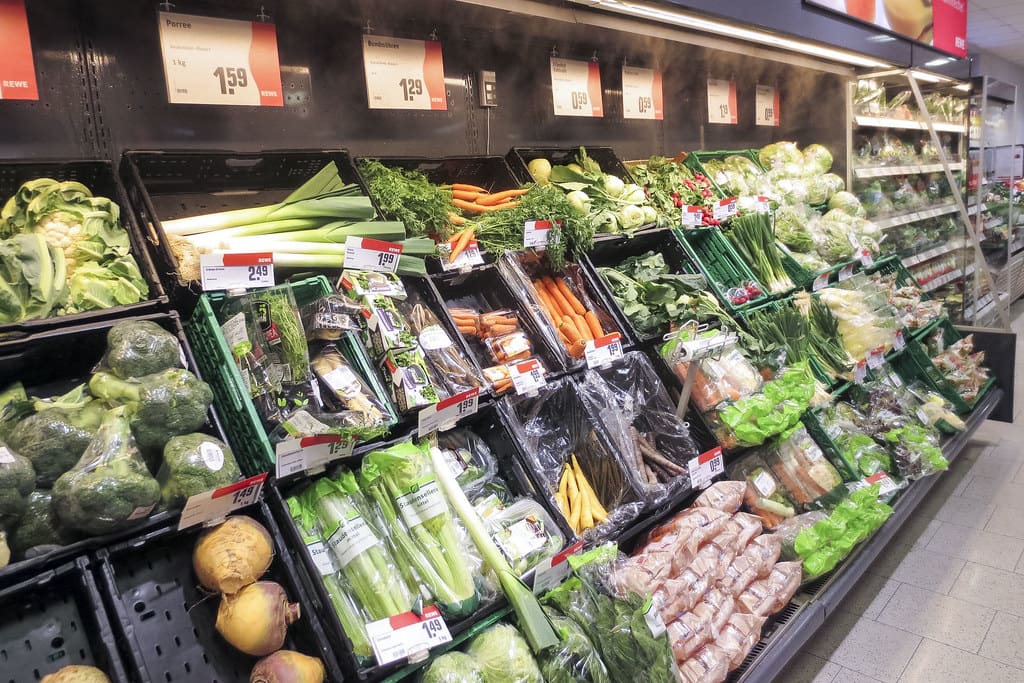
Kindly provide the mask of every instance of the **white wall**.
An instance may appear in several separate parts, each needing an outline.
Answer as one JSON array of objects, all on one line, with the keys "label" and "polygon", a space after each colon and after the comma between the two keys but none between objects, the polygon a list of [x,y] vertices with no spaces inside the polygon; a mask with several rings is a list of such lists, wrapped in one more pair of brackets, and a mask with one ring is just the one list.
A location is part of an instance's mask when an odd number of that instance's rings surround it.
[{"label": "white wall", "polygon": [[[1019,143],[1024,141],[1024,67],[1007,61],[993,54],[983,51],[979,51],[976,55],[975,68],[971,70],[976,75],[985,75],[1012,84],[1016,84],[1018,88],[1016,110],[1015,142]],[[994,144],[1011,144],[1010,140],[1004,141],[989,141]]]}]

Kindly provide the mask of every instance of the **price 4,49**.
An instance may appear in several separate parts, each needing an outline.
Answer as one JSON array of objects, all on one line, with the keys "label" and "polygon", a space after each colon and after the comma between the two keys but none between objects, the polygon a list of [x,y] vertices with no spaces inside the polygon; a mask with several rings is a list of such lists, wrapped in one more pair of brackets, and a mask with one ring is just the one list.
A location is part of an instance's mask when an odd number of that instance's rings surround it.
[{"label": "price 4,49", "polygon": [[213,75],[219,79],[220,88],[221,94],[235,95],[235,88],[244,88],[248,86],[248,77],[247,70],[242,67],[226,67],[220,66],[214,70]]}]

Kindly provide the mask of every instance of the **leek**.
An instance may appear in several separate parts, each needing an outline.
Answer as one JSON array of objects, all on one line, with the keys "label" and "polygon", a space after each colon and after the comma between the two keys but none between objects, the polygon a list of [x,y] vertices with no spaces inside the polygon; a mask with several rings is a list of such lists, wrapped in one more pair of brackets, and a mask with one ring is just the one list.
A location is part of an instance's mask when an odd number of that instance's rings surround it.
[{"label": "leek", "polygon": [[492,539],[489,532],[463,491],[449,468],[441,451],[435,447],[430,447],[429,452],[436,477],[447,499],[461,519],[464,526],[473,540],[485,563],[497,576],[506,597],[516,612],[520,628],[535,654],[559,644],[559,638],[535,596],[512,569]]}]

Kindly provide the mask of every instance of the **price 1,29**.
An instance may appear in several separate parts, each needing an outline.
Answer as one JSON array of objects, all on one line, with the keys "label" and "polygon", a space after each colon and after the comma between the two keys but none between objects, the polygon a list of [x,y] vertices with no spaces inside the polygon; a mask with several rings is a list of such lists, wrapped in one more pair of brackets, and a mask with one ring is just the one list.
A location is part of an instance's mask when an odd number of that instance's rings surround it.
[{"label": "price 1,29", "polygon": [[244,88],[248,86],[248,77],[247,70],[242,67],[226,67],[220,66],[214,70],[213,75],[219,79],[221,94],[235,95],[235,88]]},{"label": "price 1,29", "polygon": [[252,265],[247,267],[248,273],[248,281],[253,282],[257,282],[269,277],[269,265]]},{"label": "price 1,29", "polygon": [[422,79],[416,78],[404,78],[399,81],[399,85],[403,90],[403,96],[405,101],[412,101],[415,96],[422,95],[424,91]]},{"label": "price 1,29", "polygon": [[730,116],[730,109],[728,104],[723,103],[719,105],[720,111],[720,115],[724,118]]},{"label": "price 1,29", "polygon": [[764,110],[764,117],[763,117],[765,121],[774,121],[774,111],[773,107],[766,107]]},{"label": "price 1,29", "polygon": [[571,101],[572,109],[577,110],[583,109],[588,106],[588,97],[586,91],[571,91]]},{"label": "price 1,29", "polygon": [[653,108],[653,104],[652,97],[648,96],[640,96],[638,99],[638,111],[641,113],[645,113],[649,111]]}]

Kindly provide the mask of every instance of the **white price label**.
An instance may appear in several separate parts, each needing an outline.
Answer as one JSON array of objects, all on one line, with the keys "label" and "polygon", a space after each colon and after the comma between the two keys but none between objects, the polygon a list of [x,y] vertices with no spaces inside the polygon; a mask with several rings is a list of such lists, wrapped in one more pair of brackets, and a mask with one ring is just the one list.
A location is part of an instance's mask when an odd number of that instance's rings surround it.
[{"label": "white price label", "polygon": [[737,98],[735,81],[730,80],[707,79],[708,119],[709,123],[738,124],[737,111]]},{"label": "white price label", "polygon": [[267,474],[264,473],[215,490],[193,495],[187,501],[181,513],[178,529],[182,530],[198,524],[202,524],[224,519],[229,513],[256,503],[259,499]]},{"label": "white price label", "polygon": [[766,196],[757,196],[754,203],[754,211],[760,213],[768,213],[771,211],[770,198]]},{"label": "white price label", "polygon": [[427,407],[419,412],[418,421],[418,433],[421,437],[433,431],[443,431],[455,425],[457,421],[476,413],[478,409],[479,395],[479,388],[473,388]]},{"label": "white price label", "polygon": [[870,250],[865,248],[861,248],[859,252],[859,257],[861,264],[865,267],[869,267],[873,265],[874,261]]},{"label": "white price label", "polygon": [[884,348],[880,347],[871,351],[866,358],[868,369],[876,370],[882,367],[885,359]]},{"label": "white price label", "polygon": [[221,254],[204,254],[200,255],[201,285],[204,291],[258,288],[274,286],[274,270],[272,253],[225,253]]},{"label": "white price label", "polygon": [[271,23],[226,19],[166,12],[159,12],[159,33],[168,99],[169,103],[262,106],[282,107],[284,103],[275,26]]},{"label": "white price label", "polygon": [[611,364],[616,360],[623,357],[623,352],[621,340],[621,335],[616,331],[598,338],[587,342],[585,348],[585,357],[588,368],[595,368]]},{"label": "white price label", "polygon": [[546,385],[545,370],[537,359],[529,359],[512,365],[508,365],[509,375],[517,394],[532,394]]},{"label": "white price label", "polygon": [[665,633],[667,629],[660,612],[651,598],[648,598],[648,603],[644,615],[645,622],[651,634],[655,639],[659,638]]},{"label": "white price label", "polygon": [[879,497],[885,496],[899,490],[899,486],[896,483],[886,472],[882,471],[871,476],[855,482],[851,482],[847,487],[851,490],[860,490],[876,483],[880,483]]},{"label": "white price label", "polygon": [[447,110],[447,100],[441,44],[437,41],[416,40],[365,34],[363,38],[363,62],[369,109]]},{"label": "white price label", "polygon": [[583,548],[583,541],[579,540],[571,546],[547,559],[543,560],[536,566],[532,591],[538,596],[559,586],[569,575],[571,571],[567,558],[572,555],[579,553]]},{"label": "white price label", "polygon": [[720,221],[725,220],[738,214],[738,199],[734,197],[720,200],[713,206],[713,219]]},{"label": "white price label", "polygon": [[554,115],[603,118],[603,103],[599,63],[590,61],[570,60],[552,57],[550,63],[553,109]]},{"label": "white price label", "polygon": [[893,348],[897,351],[901,351],[906,348],[906,342],[904,336],[903,329],[897,331],[895,336]]},{"label": "white price label", "polygon": [[854,370],[854,382],[857,384],[863,384],[866,379],[867,369],[867,364],[865,360],[861,360],[856,363]]},{"label": "white price label", "polygon": [[345,243],[345,253],[344,268],[349,269],[393,273],[397,270],[403,246],[400,244],[367,238],[348,236]]},{"label": "white price label", "polygon": [[827,287],[830,277],[830,272],[826,272],[818,275],[814,280],[812,286],[812,291],[818,291]]},{"label": "white price label", "polygon": [[839,272],[838,277],[838,281],[842,282],[852,277],[855,267],[855,263],[847,263]]},{"label": "white price label", "polygon": [[688,461],[688,470],[690,477],[692,489],[703,489],[710,485],[713,479],[724,472],[724,461],[721,447],[716,447]]},{"label": "white price label", "polygon": [[306,546],[314,565],[317,569],[321,576],[329,576],[335,574],[337,570],[331,558],[331,555],[326,545],[320,540],[306,542]]},{"label": "white price label", "polygon": [[451,245],[447,243],[442,244],[440,248],[441,252],[440,260],[442,269],[446,271],[458,270],[471,268],[475,266],[484,264],[484,260],[477,241],[471,239],[464,250],[458,254],[454,260],[450,260]]},{"label": "white price label", "polygon": [[757,85],[755,91],[755,124],[758,126],[780,126],[780,99],[777,87]]},{"label": "white price label", "polygon": [[931,419],[923,408],[924,407],[919,407],[916,411],[916,415],[921,423],[926,426],[930,426],[932,423]]},{"label": "white price label", "polygon": [[432,605],[424,608],[421,616],[410,611],[366,624],[366,628],[378,665],[384,665],[418,653],[425,652],[432,648],[451,641],[452,637],[444,620],[436,606]]},{"label": "white price label", "polygon": [[692,206],[688,205],[681,208],[681,225],[684,227],[699,227],[703,225],[704,219],[704,207],[700,206]]},{"label": "white price label", "polygon": [[335,434],[323,434],[280,441],[275,447],[277,477],[280,478],[322,467],[331,461],[351,456],[354,444],[353,440]]},{"label": "white price label", "polygon": [[625,119],[663,120],[664,116],[662,78],[662,71],[622,65],[622,84],[623,114]]},{"label": "white price label", "polygon": [[524,248],[545,249],[552,238],[551,235],[551,229],[555,227],[561,227],[562,221],[531,220],[524,223]]}]

